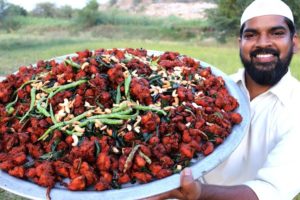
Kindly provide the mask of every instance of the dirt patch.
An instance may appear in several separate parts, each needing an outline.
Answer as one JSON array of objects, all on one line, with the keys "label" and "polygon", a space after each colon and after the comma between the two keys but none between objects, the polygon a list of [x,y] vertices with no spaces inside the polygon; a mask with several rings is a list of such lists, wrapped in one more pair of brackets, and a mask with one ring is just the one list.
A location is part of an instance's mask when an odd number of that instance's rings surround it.
[{"label": "dirt patch", "polygon": [[166,17],[172,15],[186,19],[197,19],[205,17],[205,11],[206,9],[215,8],[215,4],[209,3],[154,3],[156,4],[152,4],[145,9],[144,14],[150,16],[155,16]]},{"label": "dirt patch", "polygon": [[[159,3],[151,3],[151,1],[145,0],[138,4],[134,4],[134,0],[122,0],[113,5],[112,8],[117,8],[117,9],[126,11],[133,14],[140,14],[148,16],[159,17],[163,17],[174,16],[179,17],[185,19],[197,19],[205,17],[205,10],[208,9],[214,8],[218,5],[212,3],[204,2],[199,2],[183,3],[179,2]],[[101,6],[101,9],[105,9],[110,6],[108,5],[104,6]]]}]

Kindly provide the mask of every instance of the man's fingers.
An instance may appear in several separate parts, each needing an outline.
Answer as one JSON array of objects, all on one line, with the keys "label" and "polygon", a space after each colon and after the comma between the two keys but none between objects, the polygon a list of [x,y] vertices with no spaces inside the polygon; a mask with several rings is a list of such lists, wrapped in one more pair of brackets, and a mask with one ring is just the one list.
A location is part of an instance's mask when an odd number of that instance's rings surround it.
[{"label": "man's fingers", "polygon": [[169,197],[168,193],[165,193],[157,195],[142,199],[140,200],[161,200],[169,198]]},{"label": "man's fingers", "polygon": [[143,199],[144,200],[164,200],[170,198],[184,199],[182,198],[184,197],[178,189],[176,189],[165,193],[164,193],[150,197]]},{"label": "man's fingers", "polygon": [[189,168],[185,168],[181,173],[180,179],[181,187],[178,189],[173,190],[165,193],[154,196],[144,199],[142,200],[160,200],[172,198],[181,199],[191,200],[190,199],[194,200],[199,198],[201,194],[201,184],[198,182],[194,180],[191,169]]}]

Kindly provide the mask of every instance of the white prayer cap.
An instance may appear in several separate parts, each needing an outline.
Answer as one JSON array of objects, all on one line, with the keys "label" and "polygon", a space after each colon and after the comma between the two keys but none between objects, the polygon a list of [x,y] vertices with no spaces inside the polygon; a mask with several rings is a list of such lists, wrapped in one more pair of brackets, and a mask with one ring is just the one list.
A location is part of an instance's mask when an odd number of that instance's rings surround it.
[{"label": "white prayer cap", "polygon": [[278,0],[254,0],[244,11],[241,18],[240,25],[242,26],[246,21],[255,17],[267,15],[278,15],[286,17],[292,21],[294,24],[294,20],[292,12],[288,5],[283,2],[284,1]]}]

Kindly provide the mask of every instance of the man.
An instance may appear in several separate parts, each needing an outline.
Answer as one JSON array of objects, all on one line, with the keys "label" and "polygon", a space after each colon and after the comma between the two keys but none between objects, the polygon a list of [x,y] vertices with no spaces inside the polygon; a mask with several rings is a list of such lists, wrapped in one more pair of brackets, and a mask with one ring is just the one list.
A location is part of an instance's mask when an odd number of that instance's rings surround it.
[{"label": "man", "polygon": [[194,181],[190,169],[185,169],[181,174],[181,188],[152,198],[157,199],[175,198],[184,199],[217,200],[290,200],[300,192],[300,159],[299,152],[300,130],[297,126],[297,119],[299,119],[300,105],[300,83],[292,77],[288,67],[293,54],[297,49],[298,38],[295,33],[294,19],[290,8],[280,0],[254,0],[245,10],[242,16],[239,43],[241,60],[245,68],[232,77],[248,97],[251,110],[251,120],[248,132],[239,146],[226,161],[203,177],[202,181]]}]

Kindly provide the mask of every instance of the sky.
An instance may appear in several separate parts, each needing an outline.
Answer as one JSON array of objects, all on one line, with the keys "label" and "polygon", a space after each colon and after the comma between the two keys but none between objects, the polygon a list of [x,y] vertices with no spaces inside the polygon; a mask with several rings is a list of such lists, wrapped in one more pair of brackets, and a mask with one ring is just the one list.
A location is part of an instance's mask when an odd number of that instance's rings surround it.
[{"label": "sky", "polygon": [[[34,8],[36,4],[44,2],[50,2],[56,4],[57,8],[58,7],[66,5],[69,5],[74,8],[82,8],[87,4],[88,0],[7,0],[8,3],[10,3],[21,6],[22,7],[28,11],[30,11]],[[105,3],[109,0],[97,0],[99,4],[104,3]]]}]

